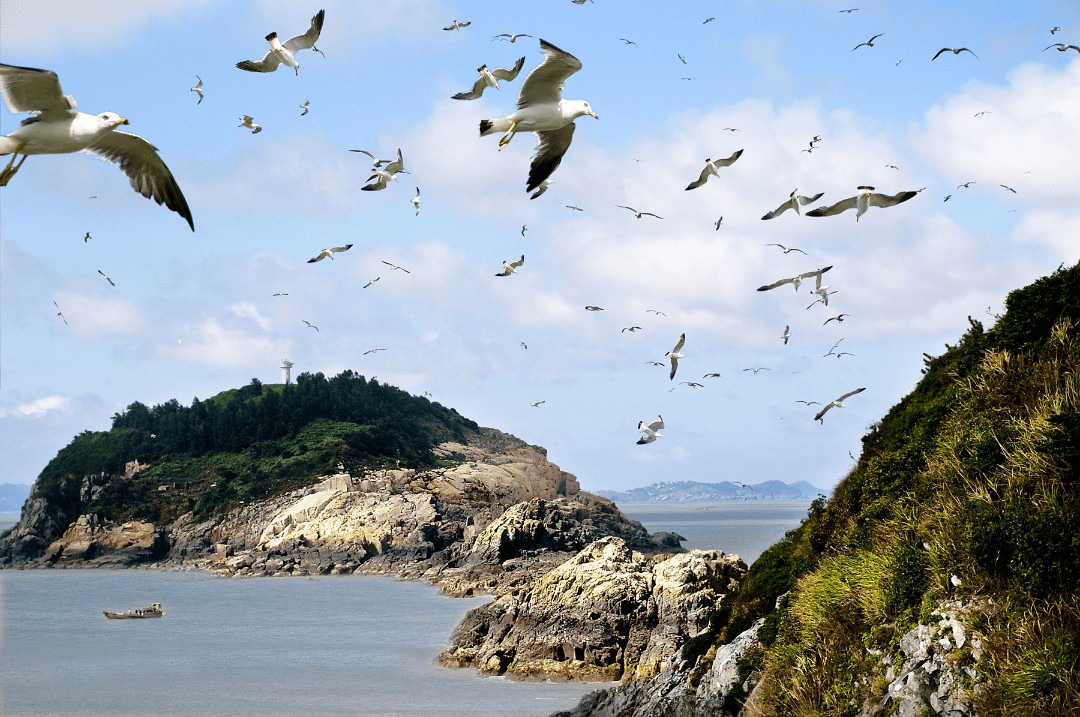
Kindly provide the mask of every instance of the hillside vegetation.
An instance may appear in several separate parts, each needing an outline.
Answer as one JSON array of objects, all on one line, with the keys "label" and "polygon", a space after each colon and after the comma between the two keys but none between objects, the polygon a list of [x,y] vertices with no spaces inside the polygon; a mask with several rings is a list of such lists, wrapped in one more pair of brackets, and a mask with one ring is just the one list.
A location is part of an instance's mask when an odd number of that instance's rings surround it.
[{"label": "hillside vegetation", "polygon": [[[114,416],[111,431],[80,433],[44,468],[35,485],[35,495],[46,498],[52,507],[68,515],[96,513],[113,520],[141,519],[160,524],[192,510],[200,520],[241,503],[311,484],[315,476],[336,472],[339,464],[352,471],[364,467],[422,467],[435,465],[432,447],[449,439],[465,443],[477,424],[438,404],[347,371],[329,379],[320,374],[301,373],[294,384],[262,385],[256,378],[248,385],[184,406],[174,399],[151,408],[137,402]],[[125,476],[125,464],[136,460],[150,467]]]},{"label": "hillside vegetation", "polygon": [[[729,641],[759,617],[768,616],[758,636],[764,646],[739,665],[741,675],[757,671],[764,685],[763,713],[779,715],[852,715],[885,696],[884,667],[876,654],[896,655],[899,639],[916,624],[936,621],[931,611],[944,600],[981,600],[994,609],[982,610],[975,627],[984,648],[978,661],[966,650],[963,659],[983,685],[974,704],[980,716],[1080,714],[1080,394],[1077,372],[1080,367],[1080,265],[1057,272],[1007,296],[1006,312],[989,331],[975,320],[960,341],[938,357],[926,356],[923,379],[863,438],[864,448],[858,464],[835,489],[832,499],[815,501],[804,523],[753,563],[739,594],[713,614],[709,630],[685,644],[682,655],[694,664],[691,683],[705,673],[710,647]],[[737,687],[727,698],[728,708],[737,711],[747,695]]]}]

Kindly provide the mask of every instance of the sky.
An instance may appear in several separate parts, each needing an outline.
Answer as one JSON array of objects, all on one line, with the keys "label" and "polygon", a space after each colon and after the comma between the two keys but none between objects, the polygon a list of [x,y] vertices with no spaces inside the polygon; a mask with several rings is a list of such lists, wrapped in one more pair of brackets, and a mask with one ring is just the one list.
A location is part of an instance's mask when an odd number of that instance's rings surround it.
[{"label": "sky", "polygon": [[[251,382],[280,383],[284,357],[300,371],[334,376],[347,368],[433,400],[539,446],[587,490],[623,490],[662,481],[806,481],[828,490],[852,468],[868,429],[917,384],[925,354],[940,355],[969,328],[968,316],[991,327],[1008,293],[1080,258],[1080,52],[1043,49],[1054,42],[1080,44],[1080,6],[1075,2],[635,1],[475,3],[426,0],[283,2],[0,0],[0,63],[52,70],[85,113],[116,112],[159,151],[189,202],[195,226],[134,192],[119,169],[88,155],[31,156],[0,195],[0,483],[32,483],[45,464],[79,432],[109,429],[112,415],[132,403],[192,402]],[[541,62],[540,37],[575,56],[583,67],[565,83],[564,97],[587,100],[600,119],[583,116],[551,186],[535,201],[524,191],[536,138],[521,132],[500,152],[497,137],[478,137],[479,120],[511,114],[524,76]],[[825,195],[807,210],[853,196],[861,184],[885,194],[923,190],[902,205],[822,218],[786,214],[761,221],[793,192]],[[327,11],[318,49],[299,52],[299,72],[247,73],[234,65],[267,53],[266,34],[300,35],[320,8]],[[471,102],[450,99],[473,86],[479,66],[508,67],[524,55],[523,74]],[[401,148],[407,172],[383,191],[361,192],[372,168],[361,148],[387,159]],[[828,266],[829,305],[813,304],[806,285],[757,292],[758,286]],[[739,151],[743,155],[700,188],[687,191],[709,159]],[[663,439],[637,446],[638,422],[664,418]],[[866,390],[814,422],[818,406],[863,386]],[[664,355],[687,334],[674,381]],[[25,116],[0,109],[0,133],[9,134]],[[320,249],[349,243],[351,250],[309,265]],[[512,277],[494,275],[523,254],[525,262]],[[263,132],[238,127],[241,115],[253,115]],[[513,43],[493,39],[499,33],[528,33]],[[942,47],[971,49],[931,60]],[[619,204],[661,216],[639,218]],[[420,188],[419,216],[410,201]]]}]

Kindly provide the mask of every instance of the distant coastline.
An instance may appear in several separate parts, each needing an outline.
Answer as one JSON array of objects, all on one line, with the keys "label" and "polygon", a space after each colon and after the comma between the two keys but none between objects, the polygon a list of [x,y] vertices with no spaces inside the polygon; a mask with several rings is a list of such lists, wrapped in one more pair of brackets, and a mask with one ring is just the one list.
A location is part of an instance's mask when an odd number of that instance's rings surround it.
[{"label": "distant coastline", "polygon": [[689,481],[662,482],[626,491],[595,490],[595,493],[619,504],[692,503],[704,503],[722,501],[812,501],[819,495],[829,496],[831,491],[821,489],[805,481],[785,483],[776,479],[755,484],[742,485],[727,481],[716,483]]}]

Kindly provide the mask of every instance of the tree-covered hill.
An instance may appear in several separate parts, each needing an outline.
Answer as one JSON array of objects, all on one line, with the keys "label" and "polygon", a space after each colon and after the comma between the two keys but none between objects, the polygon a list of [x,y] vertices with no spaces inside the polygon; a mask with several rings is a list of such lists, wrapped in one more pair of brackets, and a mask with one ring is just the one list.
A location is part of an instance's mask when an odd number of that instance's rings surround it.
[{"label": "tree-covered hill", "polygon": [[[202,519],[246,500],[262,498],[311,483],[315,476],[336,472],[337,468],[434,466],[433,446],[448,440],[466,443],[478,424],[439,404],[346,370],[329,380],[322,373],[300,375],[294,384],[264,385],[254,378],[249,385],[183,406],[176,399],[150,407],[136,401],[114,416],[111,431],[80,433],[48,463],[36,481],[31,498],[42,498],[63,526],[82,513],[96,513],[113,520],[139,519],[161,524],[192,510]],[[134,473],[124,471],[132,460],[149,467]]]},{"label": "tree-covered hill", "polygon": [[[934,608],[947,600],[990,601],[995,610],[984,612],[975,625],[983,650],[959,652],[979,688],[974,705],[979,715],[1080,715],[1080,336],[1080,265],[1058,271],[1008,295],[1005,313],[989,331],[973,319],[965,336],[939,356],[926,358],[923,379],[866,434],[859,464],[837,485],[830,501],[816,500],[803,524],[762,554],[750,568],[739,593],[713,614],[709,630],[685,644],[683,654],[694,666],[690,683],[704,675],[712,646],[729,642],[758,618],[768,616],[758,636],[764,647],[739,664],[740,675],[757,672],[764,689],[755,698],[758,715],[855,715],[867,705],[882,704],[888,682],[880,655],[896,657],[900,638],[915,625],[935,622]],[[748,694],[737,687],[727,697],[727,707],[736,713]]]}]

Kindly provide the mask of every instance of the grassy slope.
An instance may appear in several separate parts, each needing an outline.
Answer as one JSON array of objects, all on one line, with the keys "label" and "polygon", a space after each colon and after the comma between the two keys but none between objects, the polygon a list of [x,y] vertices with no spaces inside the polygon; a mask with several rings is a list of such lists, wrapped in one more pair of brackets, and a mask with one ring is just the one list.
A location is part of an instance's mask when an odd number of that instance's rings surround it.
[{"label": "grassy slope", "polygon": [[[686,644],[683,657],[705,656],[713,645],[729,640],[760,616],[768,615],[760,635],[766,647],[740,666],[746,672],[756,669],[764,674],[768,710],[777,715],[851,715],[863,702],[884,696],[883,666],[866,648],[896,653],[900,637],[917,623],[931,621],[930,611],[944,599],[978,595],[993,597],[1001,611],[976,625],[988,650],[974,669],[990,687],[976,703],[980,715],[1051,715],[1080,713],[1080,462],[1080,337],[1080,265],[1054,274],[1008,296],[1006,313],[989,332],[975,321],[960,342],[938,358],[927,357],[923,380],[867,434],[859,464],[837,487],[830,502],[815,502],[802,526],[765,552],[751,567],[740,594],[714,614],[710,630]],[[705,672],[707,658],[697,663],[692,681]],[[732,694],[728,704],[734,708],[746,695]],[[777,597],[790,590],[779,609],[772,609]]]}]

